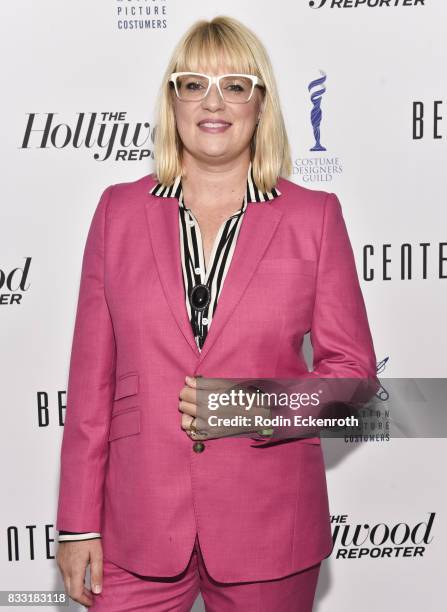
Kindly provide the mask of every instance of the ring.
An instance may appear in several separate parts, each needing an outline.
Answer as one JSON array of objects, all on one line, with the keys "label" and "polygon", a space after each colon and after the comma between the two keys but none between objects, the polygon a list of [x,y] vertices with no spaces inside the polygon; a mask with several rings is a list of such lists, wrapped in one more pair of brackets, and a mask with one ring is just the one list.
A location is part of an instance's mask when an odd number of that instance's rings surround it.
[{"label": "ring", "polygon": [[196,426],[192,423],[197,420],[195,416],[189,427],[187,431],[188,431],[191,436],[199,435],[207,437],[208,435],[209,434],[205,431],[197,430]]}]

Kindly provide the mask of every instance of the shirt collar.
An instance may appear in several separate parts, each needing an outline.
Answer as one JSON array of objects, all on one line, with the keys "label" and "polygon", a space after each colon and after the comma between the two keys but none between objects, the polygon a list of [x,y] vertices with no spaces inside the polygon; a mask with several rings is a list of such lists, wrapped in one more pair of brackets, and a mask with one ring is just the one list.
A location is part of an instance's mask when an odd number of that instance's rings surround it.
[{"label": "shirt collar", "polygon": [[[253,176],[252,162],[250,161],[247,177],[246,187],[246,191],[244,199],[244,204],[251,202],[268,202],[282,194],[275,186],[271,191],[266,192],[262,192],[256,187]],[[181,175],[178,174],[171,186],[158,182],[149,191],[150,194],[166,198],[173,197],[178,199],[180,203],[183,203],[183,195],[181,179]]]}]

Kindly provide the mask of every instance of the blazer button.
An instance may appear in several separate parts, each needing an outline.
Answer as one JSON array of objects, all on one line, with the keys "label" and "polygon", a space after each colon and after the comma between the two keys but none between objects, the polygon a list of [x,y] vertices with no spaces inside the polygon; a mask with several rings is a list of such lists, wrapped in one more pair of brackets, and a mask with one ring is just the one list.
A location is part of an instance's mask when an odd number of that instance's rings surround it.
[{"label": "blazer button", "polygon": [[205,448],[205,446],[203,442],[202,442],[199,441],[194,443],[193,448],[194,452],[199,453],[203,452]]}]

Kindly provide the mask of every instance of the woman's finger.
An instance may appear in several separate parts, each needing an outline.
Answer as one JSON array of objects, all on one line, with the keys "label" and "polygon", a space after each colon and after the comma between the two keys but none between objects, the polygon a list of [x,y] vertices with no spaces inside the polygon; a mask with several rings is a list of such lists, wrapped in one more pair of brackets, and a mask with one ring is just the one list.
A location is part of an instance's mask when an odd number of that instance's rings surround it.
[{"label": "woman's finger", "polygon": [[191,416],[187,414],[182,414],[181,423],[181,428],[186,431],[190,429],[191,424],[194,420],[194,417]]},{"label": "woman's finger", "polygon": [[195,417],[197,414],[197,408],[195,404],[182,400],[179,403],[178,407],[180,412],[184,413],[191,416],[191,417]]},{"label": "woman's finger", "polygon": [[181,390],[179,394],[179,399],[181,399],[191,403],[196,403],[196,397],[197,393],[196,390],[191,387],[185,386],[181,389]]}]

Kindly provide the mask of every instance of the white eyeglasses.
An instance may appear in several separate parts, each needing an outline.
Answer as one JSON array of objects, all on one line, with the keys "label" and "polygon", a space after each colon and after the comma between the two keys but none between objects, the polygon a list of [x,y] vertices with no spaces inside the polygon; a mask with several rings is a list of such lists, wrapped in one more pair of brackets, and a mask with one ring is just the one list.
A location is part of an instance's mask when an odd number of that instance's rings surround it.
[{"label": "white eyeglasses", "polygon": [[173,84],[177,97],[183,101],[199,101],[206,97],[211,87],[211,85],[215,83],[222,98],[225,102],[236,103],[246,103],[251,99],[255,86],[264,87],[262,80],[257,76],[245,74],[226,74],[218,76],[212,76],[200,73],[186,72],[177,72],[171,74],[168,82]]}]

